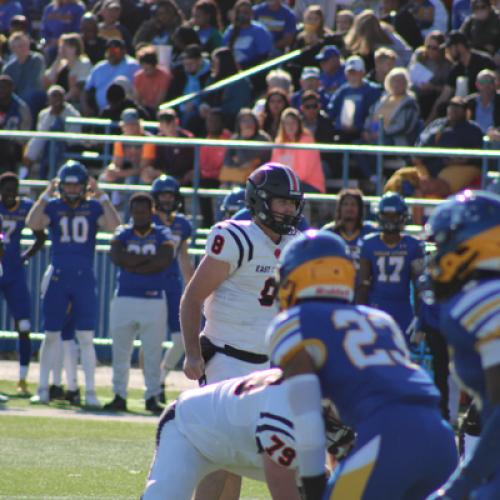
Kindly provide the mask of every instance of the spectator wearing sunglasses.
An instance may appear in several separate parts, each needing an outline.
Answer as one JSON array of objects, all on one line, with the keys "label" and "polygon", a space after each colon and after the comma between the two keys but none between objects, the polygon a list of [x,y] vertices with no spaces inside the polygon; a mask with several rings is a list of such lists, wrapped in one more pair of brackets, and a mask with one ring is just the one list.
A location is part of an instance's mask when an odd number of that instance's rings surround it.
[{"label": "spectator wearing sunglasses", "polygon": [[478,50],[487,52],[493,56],[500,48],[500,14],[492,6],[489,0],[472,0],[471,3],[472,14],[467,17],[459,30],[469,39],[472,48]]},{"label": "spectator wearing sunglasses", "polygon": [[308,91],[315,91],[320,97],[320,104],[322,109],[326,109],[329,100],[327,95],[324,92],[321,84],[319,68],[312,66],[307,66],[301,71],[300,85],[300,89],[293,93],[291,99],[291,106],[299,110],[301,107],[303,95]]},{"label": "spectator wearing sunglasses", "polygon": [[491,70],[485,69],[480,72],[476,79],[476,84],[477,92],[467,96],[466,100],[467,108],[467,116],[470,120],[474,120],[480,126],[483,133],[488,133],[491,129],[500,127],[500,93],[496,91],[495,84],[495,73]]}]

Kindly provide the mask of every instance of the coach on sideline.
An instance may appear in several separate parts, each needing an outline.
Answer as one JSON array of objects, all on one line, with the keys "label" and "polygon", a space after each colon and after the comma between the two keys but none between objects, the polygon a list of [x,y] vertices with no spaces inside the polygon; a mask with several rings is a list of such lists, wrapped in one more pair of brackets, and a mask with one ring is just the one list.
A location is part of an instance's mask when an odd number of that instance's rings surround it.
[{"label": "coach on sideline", "polygon": [[129,206],[133,223],[121,226],[117,230],[111,242],[111,260],[120,268],[115,296],[111,302],[110,319],[110,330],[113,341],[112,356],[114,399],[104,406],[104,410],[125,411],[131,355],[136,335],[140,335],[144,353],[144,372],[146,389],[145,398],[145,409],[158,415],[163,409],[156,400],[160,390],[160,366],[162,355],[162,346],[167,318],[166,302],[164,292],[165,269],[171,264],[174,254],[174,246],[169,228],[152,224],[152,217],[154,202],[152,197],[145,193],[136,193],[130,198]]}]

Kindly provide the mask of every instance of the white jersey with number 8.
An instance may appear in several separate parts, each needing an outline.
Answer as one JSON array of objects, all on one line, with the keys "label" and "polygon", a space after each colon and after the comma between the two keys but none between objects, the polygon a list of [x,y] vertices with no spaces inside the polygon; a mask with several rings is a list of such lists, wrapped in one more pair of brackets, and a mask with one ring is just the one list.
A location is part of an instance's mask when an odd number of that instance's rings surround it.
[{"label": "white jersey with number 8", "polygon": [[278,310],[273,300],[275,289],[274,270],[282,250],[295,235],[284,235],[278,244],[274,243],[254,221],[235,221],[229,220],[218,224],[213,227],[207,241],[206,254],[213,258],[230,263],[230,275],[204,302],[204,313],[206,322],[203,333],[215,344],[221,347],[227,344],[242,350],[260,354],[267,354],[265,339],[265,331]]}]

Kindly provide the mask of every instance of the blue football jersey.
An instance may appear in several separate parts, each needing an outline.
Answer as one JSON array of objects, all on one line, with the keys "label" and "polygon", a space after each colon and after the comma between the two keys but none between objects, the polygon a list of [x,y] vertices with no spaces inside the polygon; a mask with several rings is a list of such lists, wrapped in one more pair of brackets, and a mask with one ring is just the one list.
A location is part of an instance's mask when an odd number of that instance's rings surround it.
[{"label": "blue football jersey", "polygon": [[2,262],[4,278],[16,272],[22,264],[21,253],[21,241],[22,231],[25,226],[25,220],[28,213],[33,205],[32,201],[26,198],[20,198],[14,207],[10,209],[6,208],[4,204],[0,202],[0,215],[3,220],[3,236],[4,254],[2,258]]},{"label": "blue football jersey", "polygon": [[360,258],[369,260],[372,273],[372,279],[369,294],[369,305],[377,305],[385,302],[410,302],[411,278],[412,267],[422,263],[424,255],[423,242],[409,235],[403,235],[399,243],[391,248],[382,240],[380,232],[365,236],[360,242]]},{"label": "blue football jersey", "polygon": [[165,226],[169,228],[171,232],[171,237],[174,244],[175,257],[170,266],[165,270],[166,278],[166,289],[170,289],[169,284],[176,280],[181,280],[182,278],[179,265],[177,258],[178,251],[181,243],[191,237],[192,231],[192,225],[183,214],[174,213],[165,223],[158,214],[153,214],[153,224],[160,226]]},{"label": "blue football jersey", "polygon": [[441,309],[440,328],[450,347],[451,358],[455,373],[471,395],[473,395],[479,408],[486,417],[490,410],[486,396],[486,388],[484,370],[493,366],[500,364],[500,279],[491,279],[471,282],[464,289],[442,304]]},{"label": "blue football jersey", "polygon": [[103,214],[103,210],[99,201],[93,199],[85,200],[73,208],[60,198],[53,198],[44,209],[50,220],[48,228],[51,241],[51,261],[55,268],[92,268],[93,264],[98,226],[98,220]]},{"label": "blue football jersey", "polygon": [[281,367],[300,347],[304,347],[310,354],[317,368],[323,395],[334,403],[339,412],[342,422],[354,428],[366,421],[374,412],[390,403],[411,403],[437,405],[439,394],[429,376],[418,366],[411,362],[404,338],[392,318],[383,312],[364,306],[356,306],[333,301],[308,301],[278,315],[269,327],[267,338],[271,362]]},{"label": "blue football jersey", "polygon": [[364,223],[360,229],[349,235],[342,231],[334,231],[335,222],[325,225],[322,229],[331,231],[340,236],[344,241],[349,248],[349,252],[354,262],[357,270],[359,268],[360,246],[360,241],[367,235],[376,231],[379,231],[377,227],[370,223]]},{"label": "blue football jersey", "polygon": [[[156,255],[159,248],[163,245],[172,245],[171,234],[169,229],[164,226],[157,226],[153,224],[150,229],[146,234],[142,235],[134,231],[132,224],[118,227],[113,238],[123,244],[128,252],[140,255]],[[121,268],[118,274],[116,295],[121,296],[141,297],[150,298],[159,298],[164,296],[163,291],[165,287],[165,271],[148,274],[142,274],[131,272]]]}]

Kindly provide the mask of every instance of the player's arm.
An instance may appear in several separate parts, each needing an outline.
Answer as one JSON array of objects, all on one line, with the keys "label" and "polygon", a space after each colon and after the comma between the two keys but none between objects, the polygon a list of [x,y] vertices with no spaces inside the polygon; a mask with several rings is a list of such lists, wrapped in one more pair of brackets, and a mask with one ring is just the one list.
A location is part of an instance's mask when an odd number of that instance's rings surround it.
[{"label": "player's arm", "polygon": [[46,206],[55,193],[57,186],[57,179],[52,179],[49,183],[47,187],[42,193],[29,212],[26,218],[26,225],[34,231],[42,231],[48,227],[50,220],[45,211]]},{"label": "player's arm", "polygon": [[265,452],[263,455],[263,463],[266,480],[271,496],[273,500],[299,500],[301,499],[299,491],[296,484],[296,474],[295,470],[282,466],[273,461]]},{"label": "player's arm", "polygon": [[228,278],[230,271],[230,263],[205,255],[193,275],[186,287],[181,299],[180,306],[180,316],[181,328],[186,355],[184,366],[184,371],[187,377],[193,380],[197,380],[204,375],[204,363],[201,354],[201,349],[199,339],[202,309],[205,299],[221,285]]},{"label": "player's arm", "polygon": [[370,261],[368,259],[361,257],[359,261],[359,270],[360,276],[359,283],[356,290],[356,304],[368,304],[368,299],[372,276]]},{"label": "player's arm", "polygon": [[101,217],[99,217],[98,222],[99,226],[106,231],[113,232],[121,223],[120,217],[116,209],[113,205],[107,194],[99,188],[95,179],[90,176],[88,184],[89,191],[93,193],[94,198],[99,201],[103,209],[103,213]]},{"label": "player's arm", "polygon": [[325,453],[326,443],[324,422],[322,414],[320,382],[316,374],[316,367],[311,357],[305,349],[301,348],[282,364],[288,395],[288,399],[292,410],[295,432],[296,448],[300,474],[304,488],[306,500],[319,500],[323,497],[323,493],[326,485],[325,462]]},{"label": "player's arm", "polygon": [[194,268],[190,257],[188,253],[188,245],[187,240],[183,240],[180,244],[178,251],[178,260],[184,283],[188,283],[192,277],[194,272]]},{"label": "player's arm", "polygon": [[121,241],[117,239],[112,239],[110,246],[110,257],[113,263],[117,266],[126,270],[130,272],[134,272],[137,267],[146,263],[149,257],[148,256],[140,255],[133,253],[127,251],[125,244]]},{"label": "player's arm", "polygon": [[40,230],[38,231],[32,230],[35,239],[34,243],[22,254],[22,260],[25,261],[29,260],[32,257],[40,250],[42,249],[46,240],[47,235],[45,230]]},{"label": "player's arm", "polygon": [[134,272],[141,274],[151,274],[158,273],[164,270],[172,263],[174,256],[174,247],[172,242],[168,241],[159,246],[156,254],[148,256],[148,260],[136,266]]}]

